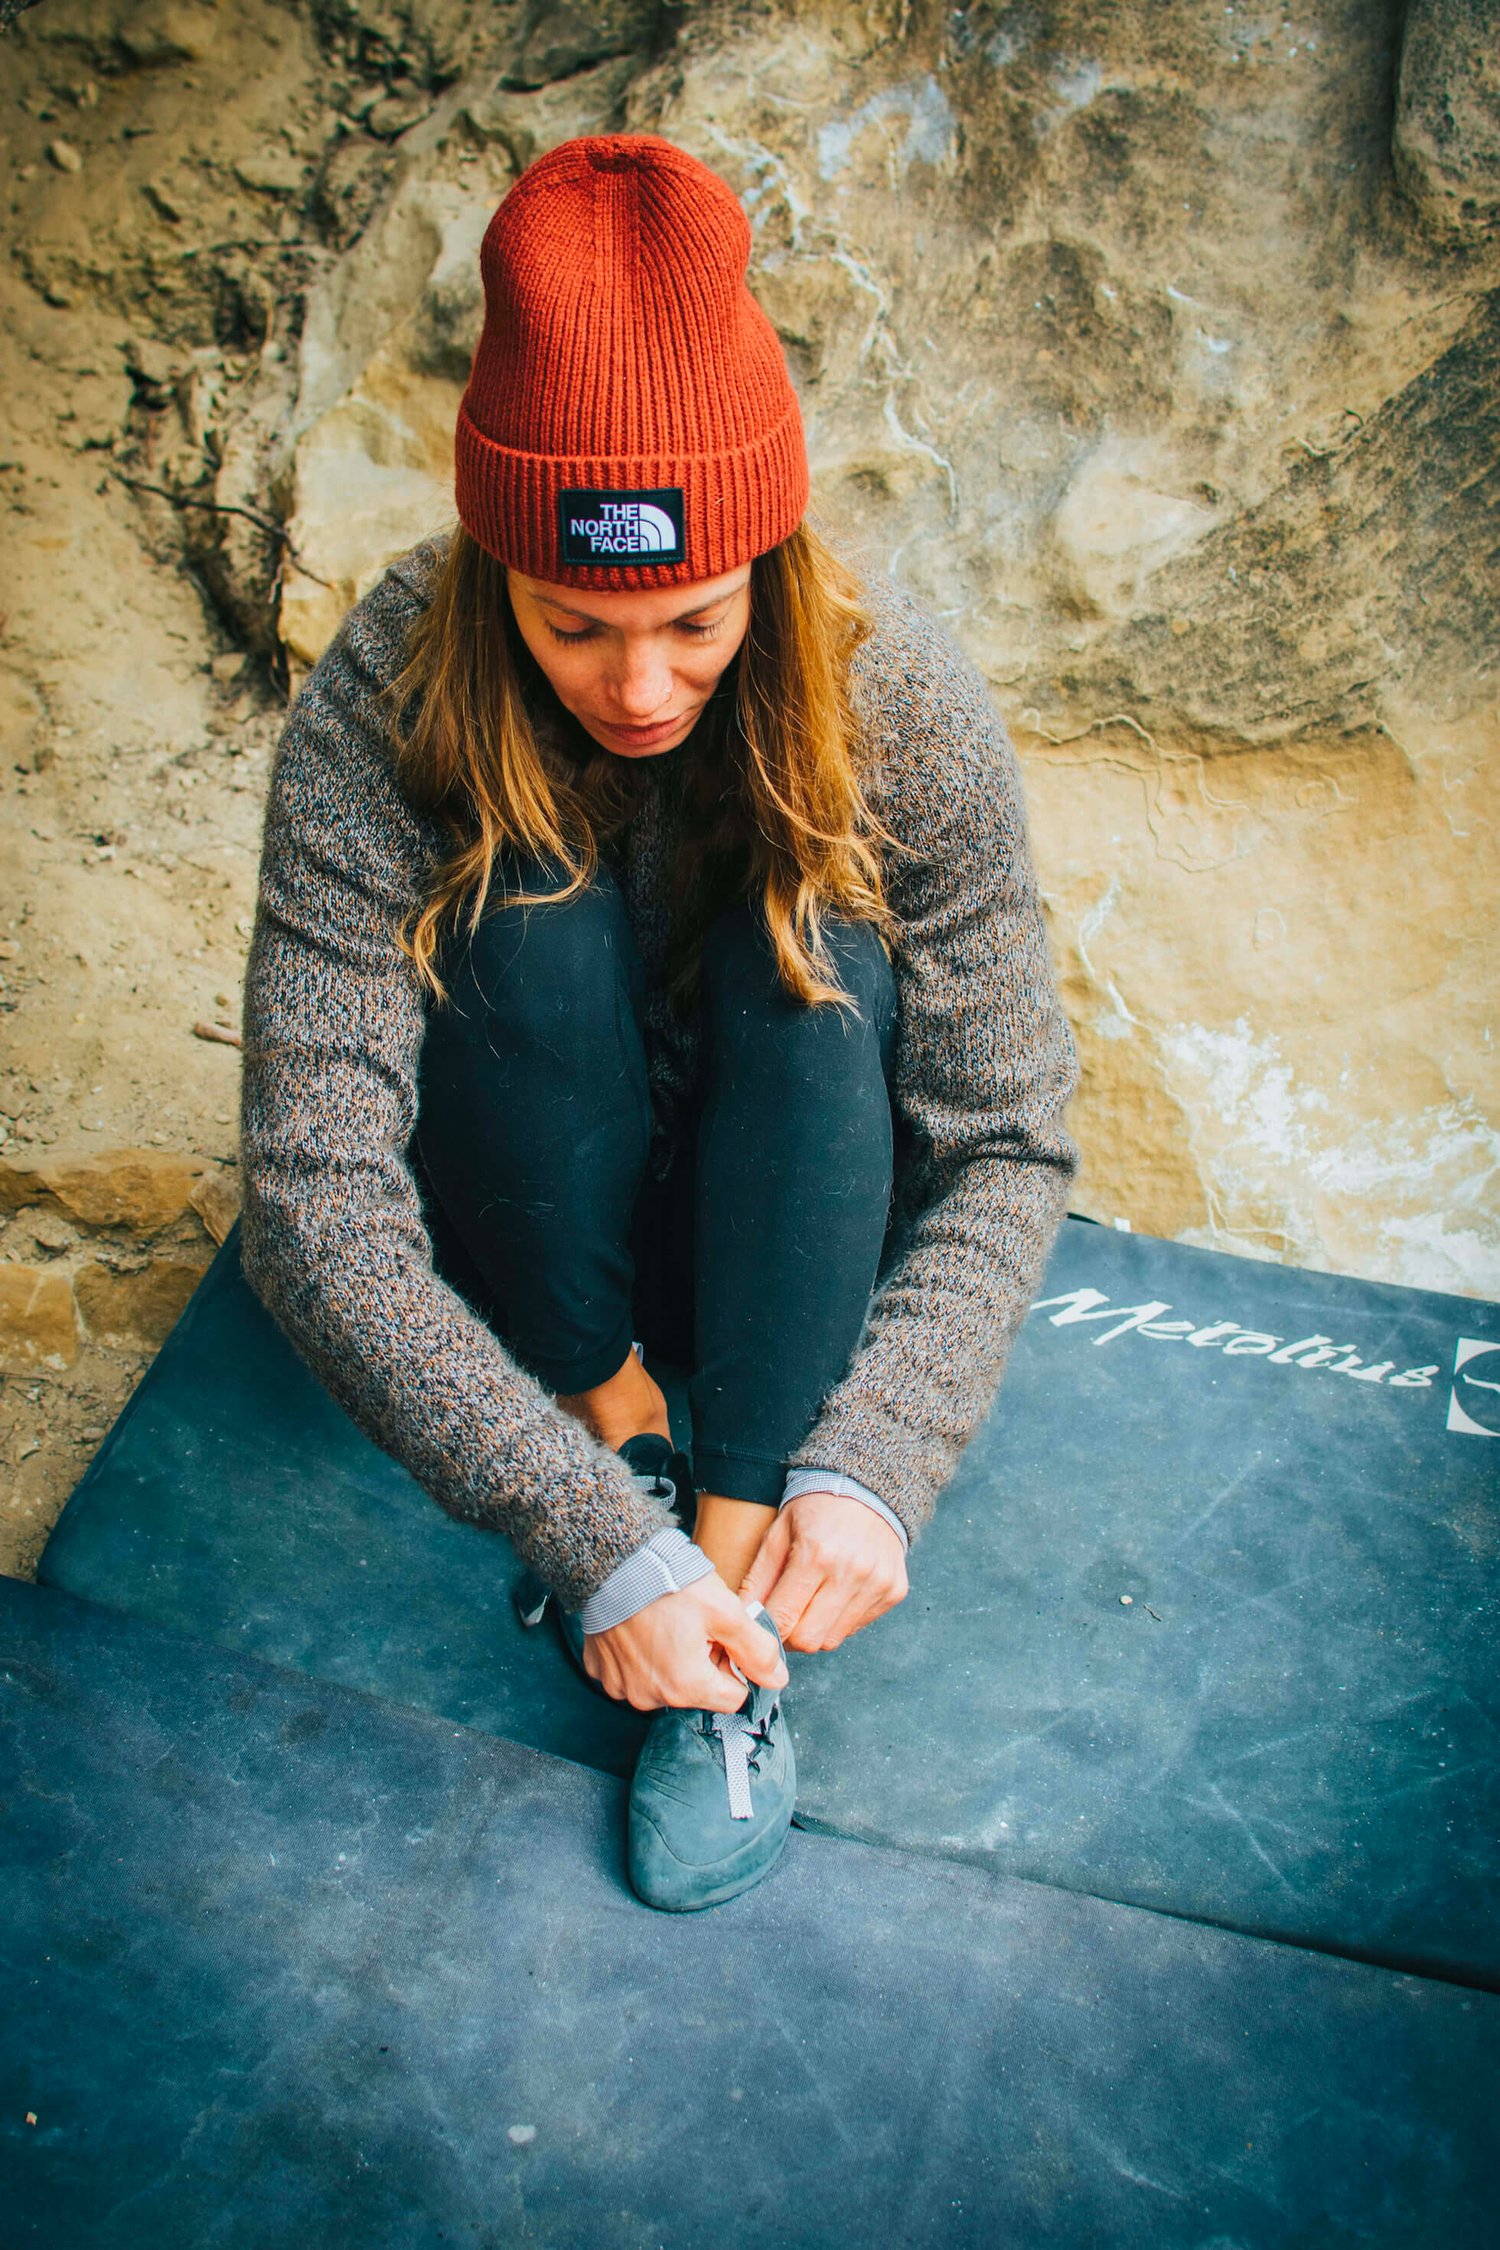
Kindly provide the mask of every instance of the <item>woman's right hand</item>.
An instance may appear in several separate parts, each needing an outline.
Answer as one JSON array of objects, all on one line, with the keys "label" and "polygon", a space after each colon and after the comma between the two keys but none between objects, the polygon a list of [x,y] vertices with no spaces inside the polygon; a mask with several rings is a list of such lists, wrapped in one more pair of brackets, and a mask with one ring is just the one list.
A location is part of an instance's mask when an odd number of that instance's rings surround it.
[{"label": "woman's right hand", "polygon": [[773,1690],[787,1685],[788,1673],[773,1636],[752,1620],[744,1605],[715,1573],[654,1601],[621,1624],[585,1639],[584,1667],[611,1697],[650,1712],[664,1707],[732,1712],[744,1702],[746,1687],[731,1668],[731,1661],[749,1680]]}]

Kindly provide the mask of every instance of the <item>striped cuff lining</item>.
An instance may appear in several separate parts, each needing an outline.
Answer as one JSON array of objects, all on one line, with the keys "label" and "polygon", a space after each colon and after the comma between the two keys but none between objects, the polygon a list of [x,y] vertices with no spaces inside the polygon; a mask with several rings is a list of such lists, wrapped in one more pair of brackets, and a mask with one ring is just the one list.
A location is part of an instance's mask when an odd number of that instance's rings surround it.
[{"label": "striped cuff lining", "polygon": [[906,1528],[901,1520],[885,1502],[853,1478],[829,1471],[799,1467],[788,1472],[780,1505],[783,1509],[789,1502],[808,1493],[821,1492],[856,1500],[872,1510],[891,1526],[900,1538],[904,1552],[909,1552],[910,1541]]},{"label": "striped cuff lining", "polygon": [[681,1529],[668,1526],[616,1568],[586,1602],[580,1616],[585,1634],[601,1633],[621,1623],[662,1596],[676,1592],[712,1573],[714,1566]]}]

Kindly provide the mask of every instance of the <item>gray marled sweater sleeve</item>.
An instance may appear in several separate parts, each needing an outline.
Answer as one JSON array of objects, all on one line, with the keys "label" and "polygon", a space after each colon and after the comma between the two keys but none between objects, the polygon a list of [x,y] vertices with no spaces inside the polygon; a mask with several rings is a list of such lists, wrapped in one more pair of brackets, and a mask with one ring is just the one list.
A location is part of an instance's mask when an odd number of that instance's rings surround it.
[{"label": "gray marled sweater sleeve", "polygon": [[623,1465],[560,1413],[456,1294],[437,1279],[406,1150],[414,1122],[424,1011],[418,983],[394,936],[430,871],[433,837],[400,797],[384,746],[379,691],[399,671],[418,596],[395,572],[355,611],[305,687],[284,735],[270,792],[258,916],[249,967],[245,1012],[243,1257],[248,1278],[306,1360],[360,1426],[454,1515],[504,1532],[568,1603],[581,1602],[669,1520],[641,1494]]},{"label": "gray marled sweater sleeve", "polygon": [[826,1402],[796,1461],[850,1475],[883,1497],[915,1535],[993,1400],[1007,1354],[1044,1269],[1078,1157],[1062,1121],[1077,1076],[1072,1043],[1052,982],[1015,758],[981,682],[937,627],[887,586],[869,589],[878,630],[861,657],[860,698],[875,765],[868,794],[899,848],[887,859],[888,897],[901,925],[893,949],[899,1004],[894,1100],[904,1145],[897,1176],[893,1251],[850,1371]]}]

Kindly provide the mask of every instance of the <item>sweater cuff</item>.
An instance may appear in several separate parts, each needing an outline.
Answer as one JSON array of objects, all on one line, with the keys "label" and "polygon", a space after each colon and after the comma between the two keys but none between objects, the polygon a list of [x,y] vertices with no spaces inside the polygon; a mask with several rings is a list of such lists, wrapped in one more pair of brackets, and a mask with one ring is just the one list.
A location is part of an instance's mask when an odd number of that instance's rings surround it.
[{"label": "sweater cuff", "polygon": [[799,1467],[787,1472],[780,1508],[804,1494],[819,1492],[856,1500],[880,1516],[898,1534],[904,1553],[909,1552],[910,1541],[905,1525],[886,1503],[855,1479],[838,1473]]},{"label": "sweater cuff", "polygon": [[655,1534],[645,1545],[616,1567],[585,1603],[580,1614],[584,1634],[595,1634],[610,1630],[666,1594],[677,1592],[713,1573],[714,1566],[681,1529],[671,1525]]}]

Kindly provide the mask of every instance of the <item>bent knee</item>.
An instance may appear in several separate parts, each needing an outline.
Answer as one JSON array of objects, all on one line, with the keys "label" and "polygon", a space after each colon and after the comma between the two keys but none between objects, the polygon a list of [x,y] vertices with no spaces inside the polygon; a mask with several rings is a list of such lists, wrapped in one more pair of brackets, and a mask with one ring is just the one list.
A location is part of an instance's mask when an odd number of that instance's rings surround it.
[{"label": "bent knee", "polygon": [[[717,918],[704,944],[702,979],[704,1009],[711,1022],[741,1034],[757,1020],[774,1022],[779,1037],[799,1023],[810,1039],[822,1037],[847,1010],[835,1004],[804,1005],[784,989],[772,939],[759,910],[743,902]],[[894,1029],[896,998],[893,971],[876,927],[870,923],[824,918],[823,936],[832,976],[848,996],[861,1022],[873,1031],[885,1053]]]},{"label": "bent knee", "polygon": [[470,986],[490,1012],[501,1013],[518,1032],[531,1022],[540,1027],[566,1021],[575,1038],[586,1043],[591,1027],[606,1032],[617,1023],[622,979],[628,980],[634,953],[622,899],[613,878],[602,868],[587,887],[565,898],[551,895],[563,886],[542,867],[512,870],[502,902],[488,909],[476,931],[461,933],[456,945],[455,997],[461,984]]}]

